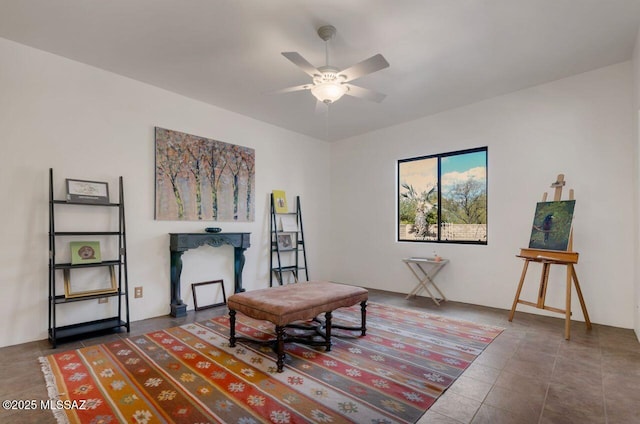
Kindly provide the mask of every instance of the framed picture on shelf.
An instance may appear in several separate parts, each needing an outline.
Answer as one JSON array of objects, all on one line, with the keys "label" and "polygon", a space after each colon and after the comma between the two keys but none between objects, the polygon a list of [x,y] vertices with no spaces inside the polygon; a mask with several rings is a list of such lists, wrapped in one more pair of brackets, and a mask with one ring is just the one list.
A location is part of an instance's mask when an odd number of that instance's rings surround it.
[{"label": "framed picture on shelf", "polygon": [[102,262],[101,256],[100,245],[100,241],[70,241],[71,257],[71,264],[74,265],[96,263]]},{"label": "framed picture on shelf", "polygon": [[[223,280],[216,280],[212,281],[191,284],[194,303],[194,309],[197,311],[220,306],[226,304],[226,297]],[[220,293],[222,296],[222,302],[218,301]]]},{"label": "framed picture on shelf", "polygon": [[108,183],[102,182],[91,181],[71,179],[66,179],[67,197],[67,201],[74,202],[100,204],[105,204],[109,203]]},{"label": "framed picture on shelf", "polygon": [[294,232],[298,231],[298,227],[297,218],[295,215],[283,215],[280,217],[281,229],[284,232]]},{"label": "framed picture on shelf", "polygon": [[277,239],[278,249],[281,250],[289,249],[293,248],[293,243],[292,234],[288,233],[284,233],[286,234],[278,234]]},{"label": "framed picture on shelf", "polygon": [[273,194],[274,202],[275,213],[288,213],[288,208],[285,191],[281,190],[273,190]]},{"label": "framed picture on shelf", "polygon": [[65,298],[71,298],[102,294],[117,293],[117,287],[114,266],[109,266],[109,279],[105,278],[104,273],[104,267],[90,268],[79,270],[74,270],[75,277],[74,281],[71,280],[70,269],[63,269]]}]

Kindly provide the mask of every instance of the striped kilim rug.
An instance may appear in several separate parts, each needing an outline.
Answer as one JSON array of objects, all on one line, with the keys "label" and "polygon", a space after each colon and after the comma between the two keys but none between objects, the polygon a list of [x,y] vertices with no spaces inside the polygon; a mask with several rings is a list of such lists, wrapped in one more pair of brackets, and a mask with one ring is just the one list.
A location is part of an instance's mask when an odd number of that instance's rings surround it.
[{"label": "striped kilim rug", "polygon": [[[228,343],[229,319],[225,316],[198,323],[157,331],[127,339],[50,355],[40,359],[51,397],[64,406],[54,411],[59,422],[84,423],[239,423],[414,423],[503,329],[380,304],[370,303],[367,309],[367,336],[358,337],[356,332],[334,330],[332,350],[292,343],[286,345],[287,357],[283,373],[276,373],[275,354],[268,346],[243,341],[231,349]],[[273,324],[254,320],[238,314],[238,334],[265,340],[273,335]],[[334,322],[357,325],[360,318],[359,306],[334,311]]]}]

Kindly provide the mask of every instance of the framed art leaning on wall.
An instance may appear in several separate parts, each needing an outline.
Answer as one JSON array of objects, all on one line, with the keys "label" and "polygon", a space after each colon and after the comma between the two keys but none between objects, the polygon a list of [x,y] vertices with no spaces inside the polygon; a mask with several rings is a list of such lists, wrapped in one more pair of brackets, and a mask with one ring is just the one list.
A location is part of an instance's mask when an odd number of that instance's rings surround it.
[{"label": "framed art leaning on wall", "polygon": [[[216,280],[210,281],[191,284],[194,303],[194,309],[198,311],[219,306],[226,304],[226,295],[224,287],[224,280]],[[217,300],[221,293],[222,299],[222,303]]]},{"label": "framed art leaning on wall", "polygon": [[[72,281],[70,269],[63,269],[64,281],[65,298],[73,298],[93,295],[113,293],[118,292],[114,266],[98,267],[79,270],[74,270],[74,277]],[[109,276],[105,275],[106,268],[108,268]]]},{"label": "framed art leaning on wall", "polygon": [[96,241],[70,241],[71,259],[71,264],[74,265],[96,263],[101,263],[101,257],[100,242]]},{"label": "framed art leaning on wall", "polygon": [[67,201],[71,202],[104,204],[109,202],[109,198],[108,183],[104,182],[91,181],[71,179],[66,179],[67,197]]},{"label": "framed art leaning on wall", "polygon": [[293,247],[293,240],[292,236],[295,234],[287,233],[281,234],[283,233],[279,234],[278,234],[277,238],[278,250],[292,249]]}]

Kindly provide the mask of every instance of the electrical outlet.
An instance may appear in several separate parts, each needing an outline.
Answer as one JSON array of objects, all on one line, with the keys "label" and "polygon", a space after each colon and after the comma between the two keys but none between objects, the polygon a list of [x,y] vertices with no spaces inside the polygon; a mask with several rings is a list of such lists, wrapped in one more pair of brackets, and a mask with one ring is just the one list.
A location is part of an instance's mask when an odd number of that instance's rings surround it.
[{"label": "electrical outlet", "polygon": [[99,302],[97,303],[102,304],[108,303],[108,299],[109,300],[107,297],[102,297],[104,298],[99,298]]},{"label": "electrical outlet", "polygon": [[141,286],[139,286],[134,288],[134,297],[137,298],[142,298],[143,296],[143,287]]}]

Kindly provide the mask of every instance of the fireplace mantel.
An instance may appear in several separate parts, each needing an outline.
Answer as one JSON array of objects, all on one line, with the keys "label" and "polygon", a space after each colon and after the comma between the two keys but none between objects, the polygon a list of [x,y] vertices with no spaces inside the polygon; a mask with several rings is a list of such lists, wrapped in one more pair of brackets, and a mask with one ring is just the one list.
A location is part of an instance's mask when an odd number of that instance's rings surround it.
[{"label": "fireplace mantel", "polygon": [[219,247],[225,245],[231,245],[234,249],[234,292],[237,293],[245,291],[242,285],[242,272],[245,261],[244,252],[250,245],[250,233],[221,233],[170,233],[170,249],[171,261],[170,265],[171,291],[171,316],[178,317],[186,315],[186,304],[181,300],[180,279],[182,268],[182,255],[185,251],[207,245],[214,247]]}]

